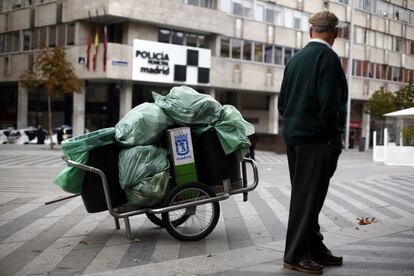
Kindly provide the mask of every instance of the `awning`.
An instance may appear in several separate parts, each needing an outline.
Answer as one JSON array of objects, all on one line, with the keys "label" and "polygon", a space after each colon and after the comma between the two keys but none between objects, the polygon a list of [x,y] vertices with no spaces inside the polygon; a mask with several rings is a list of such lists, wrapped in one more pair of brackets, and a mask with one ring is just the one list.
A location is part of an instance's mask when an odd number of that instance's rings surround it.
[{"label": "awning", "polygon": [[414,119],[414,107],[410,107],[412,108],[409,108],[397,111],[384,114],[383,116],[394,117],[398,117]]}]

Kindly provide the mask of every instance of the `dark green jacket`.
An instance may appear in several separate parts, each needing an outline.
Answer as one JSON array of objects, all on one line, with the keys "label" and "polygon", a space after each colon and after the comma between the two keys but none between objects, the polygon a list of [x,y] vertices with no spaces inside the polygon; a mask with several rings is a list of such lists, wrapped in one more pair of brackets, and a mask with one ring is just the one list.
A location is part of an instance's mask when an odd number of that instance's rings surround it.
[{"label": "dark green jacket", "polygon": [[283,118],[283,136],[287,145],[296,145],[313,143],[327,141],[337,141],[344,132],[345,128],[347,108],[346,110],[348,92],[346,79],[339,59],[336,53],[326,45],[318,42],[310,42],[290,60],[285,69],[281,90],[278,100],[278,109]]}]

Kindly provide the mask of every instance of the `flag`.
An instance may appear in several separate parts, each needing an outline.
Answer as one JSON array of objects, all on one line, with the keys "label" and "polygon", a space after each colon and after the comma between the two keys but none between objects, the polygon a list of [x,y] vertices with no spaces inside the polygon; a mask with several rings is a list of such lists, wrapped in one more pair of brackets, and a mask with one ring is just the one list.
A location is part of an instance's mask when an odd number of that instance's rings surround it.
[{"label": "flag", "polygon": [[104,28],[104,50],[103,61],[103,65],[104,71],[106,71],[107,55],[107,41],[108,43],[107,38],[107,25],[105,25]]},{"label": "flag", "polygon": [[88,71],[90,68],[90,50],[92,42],[91,26],[89,24],[88,37],[88,41],[86,55],[86,65]]},{"label": "flag", "polygon": [[96,61],[98,52],[99,44],[99,29],[97,26],[95,33],[94,49],[93,56],[93,69],[95,72],[96,68]]}]

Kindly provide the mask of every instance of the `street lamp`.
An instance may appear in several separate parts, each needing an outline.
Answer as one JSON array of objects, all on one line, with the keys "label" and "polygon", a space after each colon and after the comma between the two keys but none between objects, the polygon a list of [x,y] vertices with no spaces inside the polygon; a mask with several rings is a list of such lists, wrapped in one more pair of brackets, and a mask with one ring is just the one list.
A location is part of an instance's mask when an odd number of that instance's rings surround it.
[{"label": "street lamp", "polygon": [[349,149],[350,126],[351,108],[352,83],[352,78],[353,56],[353,52],[352,50],[353,46],[354,34],[353,13],[354,11],[353,0],[350,0],[349,4],[350,12],[349,10],[350,16],[350,22],[349,37],[348,58],[347,70],[348,76],[348,89],[347,110],[346,124],[345,137],[345,149]]}]

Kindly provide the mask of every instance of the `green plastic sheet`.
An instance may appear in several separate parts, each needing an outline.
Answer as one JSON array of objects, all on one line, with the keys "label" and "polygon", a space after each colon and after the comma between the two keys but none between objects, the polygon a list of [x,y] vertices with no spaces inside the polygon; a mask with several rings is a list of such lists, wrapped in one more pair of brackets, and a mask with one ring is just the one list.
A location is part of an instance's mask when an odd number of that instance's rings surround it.
[{"label": "green plastic sheet", "polygon": [[141,180],[133,187],[125,190],[128,202],[141,207],[151,207],[163,201],[170,188],[170,180],[168,171],[164,171],[159,173],[158,173],[151,177],[147,177]]},{"label": "green plastic sheet", "polygon": [[174,123],[171,118],[168,117],[162,109],[153,103],[142,103],[131,110],[115,125],[115,139],[120,143],[125,146],[148,145],[157,143],[166,129]]},{"label": "green plastic sheet", "polygon": [[234,106],[230,105],[223,105],[224,111],[222,119],[214,125],[221,144],[226,155],[230,154],[234,152],[240,161],[249,152],[250,142],[247,136],[251,135],[256,131],[253,125],[243,119],[242,115],[240,113]]},{"label": "green plastic sheet", "polygon": [[[110,128],[106,128],[91,132],[75,137],[63,141],[61,146],[65,156],[69,159],[82,164],[87,164],[88,160],[88,152],[93,149],[117,142],[114,140],[115,127]],[[69,193],[77,194],[81,192],[81,187],[82,187],[85,174],[85,171],[79,169],[68,165],[55,179],[55,183],[65,191]]]},{"label": "green plastic sheet", "polygon": [[212,97],[208,95],[199,93],[193,89],[187,86],[180,86],[172,88],[167,96],[163,96],[154,92],[152,94],[156,105],[163,109],[174,121],[176,123],[182,126],[195,127],[206,127],[211,125],[221,118],[223,111],[221,104]]},{"label": "green plastic sheet", "polygon": [[121,150],[118,157],[119,179],[119,183],[124,190],[136,186],[143,178],[150,177],[169,168],[169,161],[167,155],[167,150],[150,145],[146,146],[138,146]]}]

